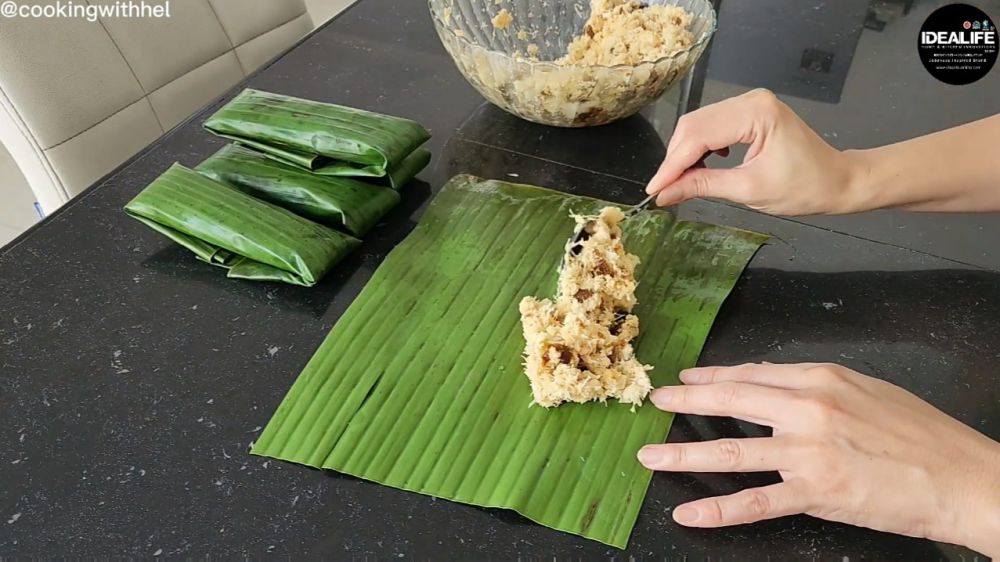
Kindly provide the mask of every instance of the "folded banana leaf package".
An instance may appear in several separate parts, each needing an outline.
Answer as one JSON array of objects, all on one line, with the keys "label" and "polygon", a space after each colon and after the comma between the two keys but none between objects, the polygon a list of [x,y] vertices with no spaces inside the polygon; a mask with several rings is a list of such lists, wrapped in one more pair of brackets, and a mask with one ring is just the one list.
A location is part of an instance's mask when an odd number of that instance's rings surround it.
[{"label": "folded banana leaf package", "polygon": [[206,121],[204,127],[215,134],[251,147],[273,158],[322,175],[368,177],[397,189],[411,180],[430,161],[430,152],[418,148],[430,138],[429,131],[412,120],[341,106],[248,89],[243,91]]},{"label": "folded banana leaf package", "polygon": [[236,189],[213,180],[175,163],[124,207],[126,213],[193,252],[198,259],[227,269],[230,278],[277,281],[311,287],[332,267],[360,244],[360,240],[300,217],[284,209],[256,199]]},{"label": "folded banana leaf package", "polygon": [[[674,417],[646,403],[634,411],[619,402],[570,404],[549,409],[530,406],[533,395],[522,364],[523,339],[517,303],[526,295],[554,294],[563,245],[576,224],[569,214],[593,214],[608,203],[536,187],[458,175],[439,192],[413,232],[391,252],[329,334],[283,400],[252,450],[256,454],[341,472],[390,486],[473,505],[513,509],[540,524],[625,548],[652,476],[635,458],[641,445],[664,441]],[[750,232],[677,220],[667,212],[654,211],[637,214],[625,223],[623,238],[629,251],[640,257],[636,313],[643,327],[636,344],[636,356],[655,367],[650,373],[654,386],[679,384],[678,371],[695,364],[719,307],[766,236]]]},{"label": "folded banana leaf package", "polygon": [[345,177],[321,176],[269,158],[252,150],[231,143],[194,168],[200,173],[253,196],[289,210],[298,215],[322,224],[344,230],[352,235],[362,237],[390,210],[399,203],[401,198],[398,192],[388,187],[366,183]]}]

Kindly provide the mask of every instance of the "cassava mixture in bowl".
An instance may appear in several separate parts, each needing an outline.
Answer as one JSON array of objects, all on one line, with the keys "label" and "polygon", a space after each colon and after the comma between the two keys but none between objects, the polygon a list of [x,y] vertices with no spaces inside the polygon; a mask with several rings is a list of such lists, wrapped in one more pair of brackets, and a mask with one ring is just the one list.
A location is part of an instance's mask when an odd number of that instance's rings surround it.
[{"label": "cassava mixture in bowl", "polygon": [[463,75],[483,96],[500,107],[523,118],[550,125],[575,127],[604,124],[632,115],[671,87],[694,65],[715,28],[715,12],[707,0],[654,1],[642,4],[636,0],[592,0],[588,3],[553,0],[430,0],[430,8],[440,38]]}]

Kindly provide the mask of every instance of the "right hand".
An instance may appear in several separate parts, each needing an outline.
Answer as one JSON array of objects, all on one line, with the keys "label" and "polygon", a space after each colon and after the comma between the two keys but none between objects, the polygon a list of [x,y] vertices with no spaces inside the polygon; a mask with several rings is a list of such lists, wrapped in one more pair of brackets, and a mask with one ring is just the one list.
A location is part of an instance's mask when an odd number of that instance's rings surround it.
[{"label": "right hand", "polygon": [[648,468],[661,471],[714,473],[778,471],[783,482],[712,498],[704,498],[676,507],[672,515],[680,524],[696,527],[722,527],[801,513],[879,530],[961,544],[993,556],[1000,556],[1000,444],[956,420],[902,388],[833,364],[749,364],[733,367],[710,367],[684,370],[679,376],[685,385],[662,387],[651,392],[650,400],[657,408],[676,413],[732,417],[773,427],[773,437],[646,445],[639,453],[639,460]]},{"label": "right hand", "polygon": [[[647,194],[659,193],[656,203],[661,206],[675,204],[693,198],[713,197],[729,200],[769,214],[785,215],[838,214],[861,210],[852,191],[860,167],[849,155],[828,145],[786,105],[768,90],[755,90],[745,94],[703,107],[680,118],[668,146],[665,159],[646,189]],[[725,153],[730,145],[749,144],[743,164],[731,169],[712,169],[696,166],[707,152]]]}]

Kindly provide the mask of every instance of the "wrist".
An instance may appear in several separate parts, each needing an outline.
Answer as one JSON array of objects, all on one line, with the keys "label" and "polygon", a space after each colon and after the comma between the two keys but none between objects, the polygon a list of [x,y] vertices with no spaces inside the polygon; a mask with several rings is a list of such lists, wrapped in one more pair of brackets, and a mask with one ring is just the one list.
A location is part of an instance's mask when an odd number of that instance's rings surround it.
[{"label": "wrist", "polygon": [[844,207],[840,212],[844,214],[863,212],[892,206],[891,202],[887,200],[887,186],[877,177],[881,169],[880,162],[881,158],[876,149],[850,149],[841,151],[842,164],[846,178],[846,192],[843,197]]},{"label": "wrist", "polygon": [[1000,557],[1000,443],[986,440],[987,445],[979,458],[979,462],[969,467],[967,475],[968,494],[956,494],[956,500],[964,505],[955,506],[957,524],[946,541],[962,545],[991,557]]}]

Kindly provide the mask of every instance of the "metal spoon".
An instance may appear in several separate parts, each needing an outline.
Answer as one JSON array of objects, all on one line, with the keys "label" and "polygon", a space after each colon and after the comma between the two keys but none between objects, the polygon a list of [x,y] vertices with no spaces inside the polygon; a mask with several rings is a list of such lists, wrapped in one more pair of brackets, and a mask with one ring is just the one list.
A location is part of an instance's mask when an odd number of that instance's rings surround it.
[{"label": "metal spoon", "polygon": [[[559,271],[561,272],[565,264],[566,255],[578,256],[582,249],[582,242],[589,238],[593,225],[593,221],[587,221],[576,229],[567,242],[564,255],[560,265]],[[637,204],[628,209],[622,222],[635,215],[657,196],[659,192],[654,192]],[[715,151],[708,150],[703,155],[691,168],[703,167],[705,159]]]}]

